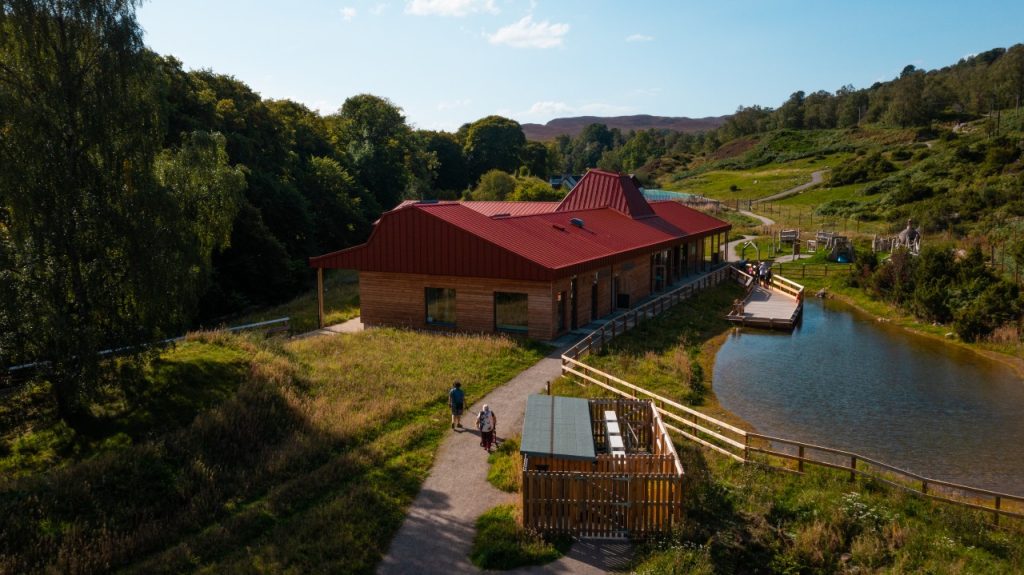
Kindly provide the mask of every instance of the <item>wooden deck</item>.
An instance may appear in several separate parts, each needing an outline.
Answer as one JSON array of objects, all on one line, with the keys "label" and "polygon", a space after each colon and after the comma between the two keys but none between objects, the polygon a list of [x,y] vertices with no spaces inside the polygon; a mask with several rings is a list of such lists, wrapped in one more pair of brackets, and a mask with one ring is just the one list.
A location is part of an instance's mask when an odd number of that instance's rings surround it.
[{"label": "wooden deck", "polygon": [[772,277],[771,286],[751,285],[740,309],[735,309],[727,316],[730,321],[740,325],[773,329],[792,330],[799,319],[803,305],[803,286],[777,275]]}]

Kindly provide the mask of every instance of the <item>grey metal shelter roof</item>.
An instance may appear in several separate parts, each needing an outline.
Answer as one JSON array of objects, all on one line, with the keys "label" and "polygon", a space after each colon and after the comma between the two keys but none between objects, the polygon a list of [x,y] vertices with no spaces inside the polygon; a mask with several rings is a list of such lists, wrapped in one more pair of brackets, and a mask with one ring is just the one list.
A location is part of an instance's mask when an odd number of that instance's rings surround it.
[{"label": "grey metal shelter roof", "polygon": [[520,450],[525,455],[551,456],[564,459],[577,459],[596,460],[591,424],[589,404],[588,400],[584,399],[542,395],[530,395],[528,399],[525,415]]}]

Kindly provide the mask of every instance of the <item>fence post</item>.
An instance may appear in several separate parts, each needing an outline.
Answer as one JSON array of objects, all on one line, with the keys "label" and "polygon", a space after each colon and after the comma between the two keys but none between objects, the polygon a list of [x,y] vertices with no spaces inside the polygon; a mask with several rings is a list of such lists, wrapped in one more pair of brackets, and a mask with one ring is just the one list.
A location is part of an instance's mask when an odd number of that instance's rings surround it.
[{"label": "fence post", "polygon": [[928,487],[928,483],[927,480],[922,480],[922,485],[921,490],[922,494],[927,494]]},{"label": "fence post", "polygon": [[750,436],[751,435],[744,435],[744,458],[743,456],[744,462],[750,461],[749,460]]},{"label": "fence post", "polygon": [[1001,501],[1001,497],[996,495],[994,505],[995,512],[994,515],[994,521],[996,526],[998,526],[1000,521],[1000,513],[999,513]]},{"label": "fence post", "polygon": [[856,468],[857,456],[853,455],[855,456],[851,456],[850,470],[850,481],[854,481],[856,478]]},{"label": "fence post", "polygon": [[552,381],[548,380],[546,382],[546,394],[549,396],[551,396],[551,382]]},{"label": "fence post", "polygon": [[805,454],[805,447],[802,445],[798,445],[798,454],[799,458],[798,463],[798,472],[803,473],[804,471],[804,461],[803,461]]}]

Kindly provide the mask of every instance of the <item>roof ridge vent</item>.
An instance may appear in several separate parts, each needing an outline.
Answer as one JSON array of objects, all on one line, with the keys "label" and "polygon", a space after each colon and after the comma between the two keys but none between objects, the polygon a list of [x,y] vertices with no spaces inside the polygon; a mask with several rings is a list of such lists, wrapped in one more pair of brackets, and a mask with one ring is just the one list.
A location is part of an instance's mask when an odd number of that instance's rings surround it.
[{"label": "roof ridge vent", "polygon": [[510,217],[512,213],[506,212],[502,212],[504,213],[498,213],[491,217],[495,218],[501,218]]},{"label": "roof ridge vent", "polygon": [[583,227],[584,229],[584,221],[580,218],[573,218],[569,220],[572,225],[582,229]]}]

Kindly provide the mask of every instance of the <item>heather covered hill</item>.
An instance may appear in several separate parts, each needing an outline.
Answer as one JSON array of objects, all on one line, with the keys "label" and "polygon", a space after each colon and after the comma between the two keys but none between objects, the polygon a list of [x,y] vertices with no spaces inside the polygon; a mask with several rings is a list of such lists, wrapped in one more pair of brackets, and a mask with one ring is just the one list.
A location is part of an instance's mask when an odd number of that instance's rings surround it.
[{"label": "heather covered hill", "polygon": [[714,130],[725,123],[728,116],[696,118],[655,116],[642,114],[629,116],[607,117],[585,116],[566,118],[558,118],[543,124],[526,123],[521,126],[528,141],[549,141],[560,135],[577,136],[590,124],[601,123],[612,129],[617,128],[622,131],[657,129],[690,133]]}]

